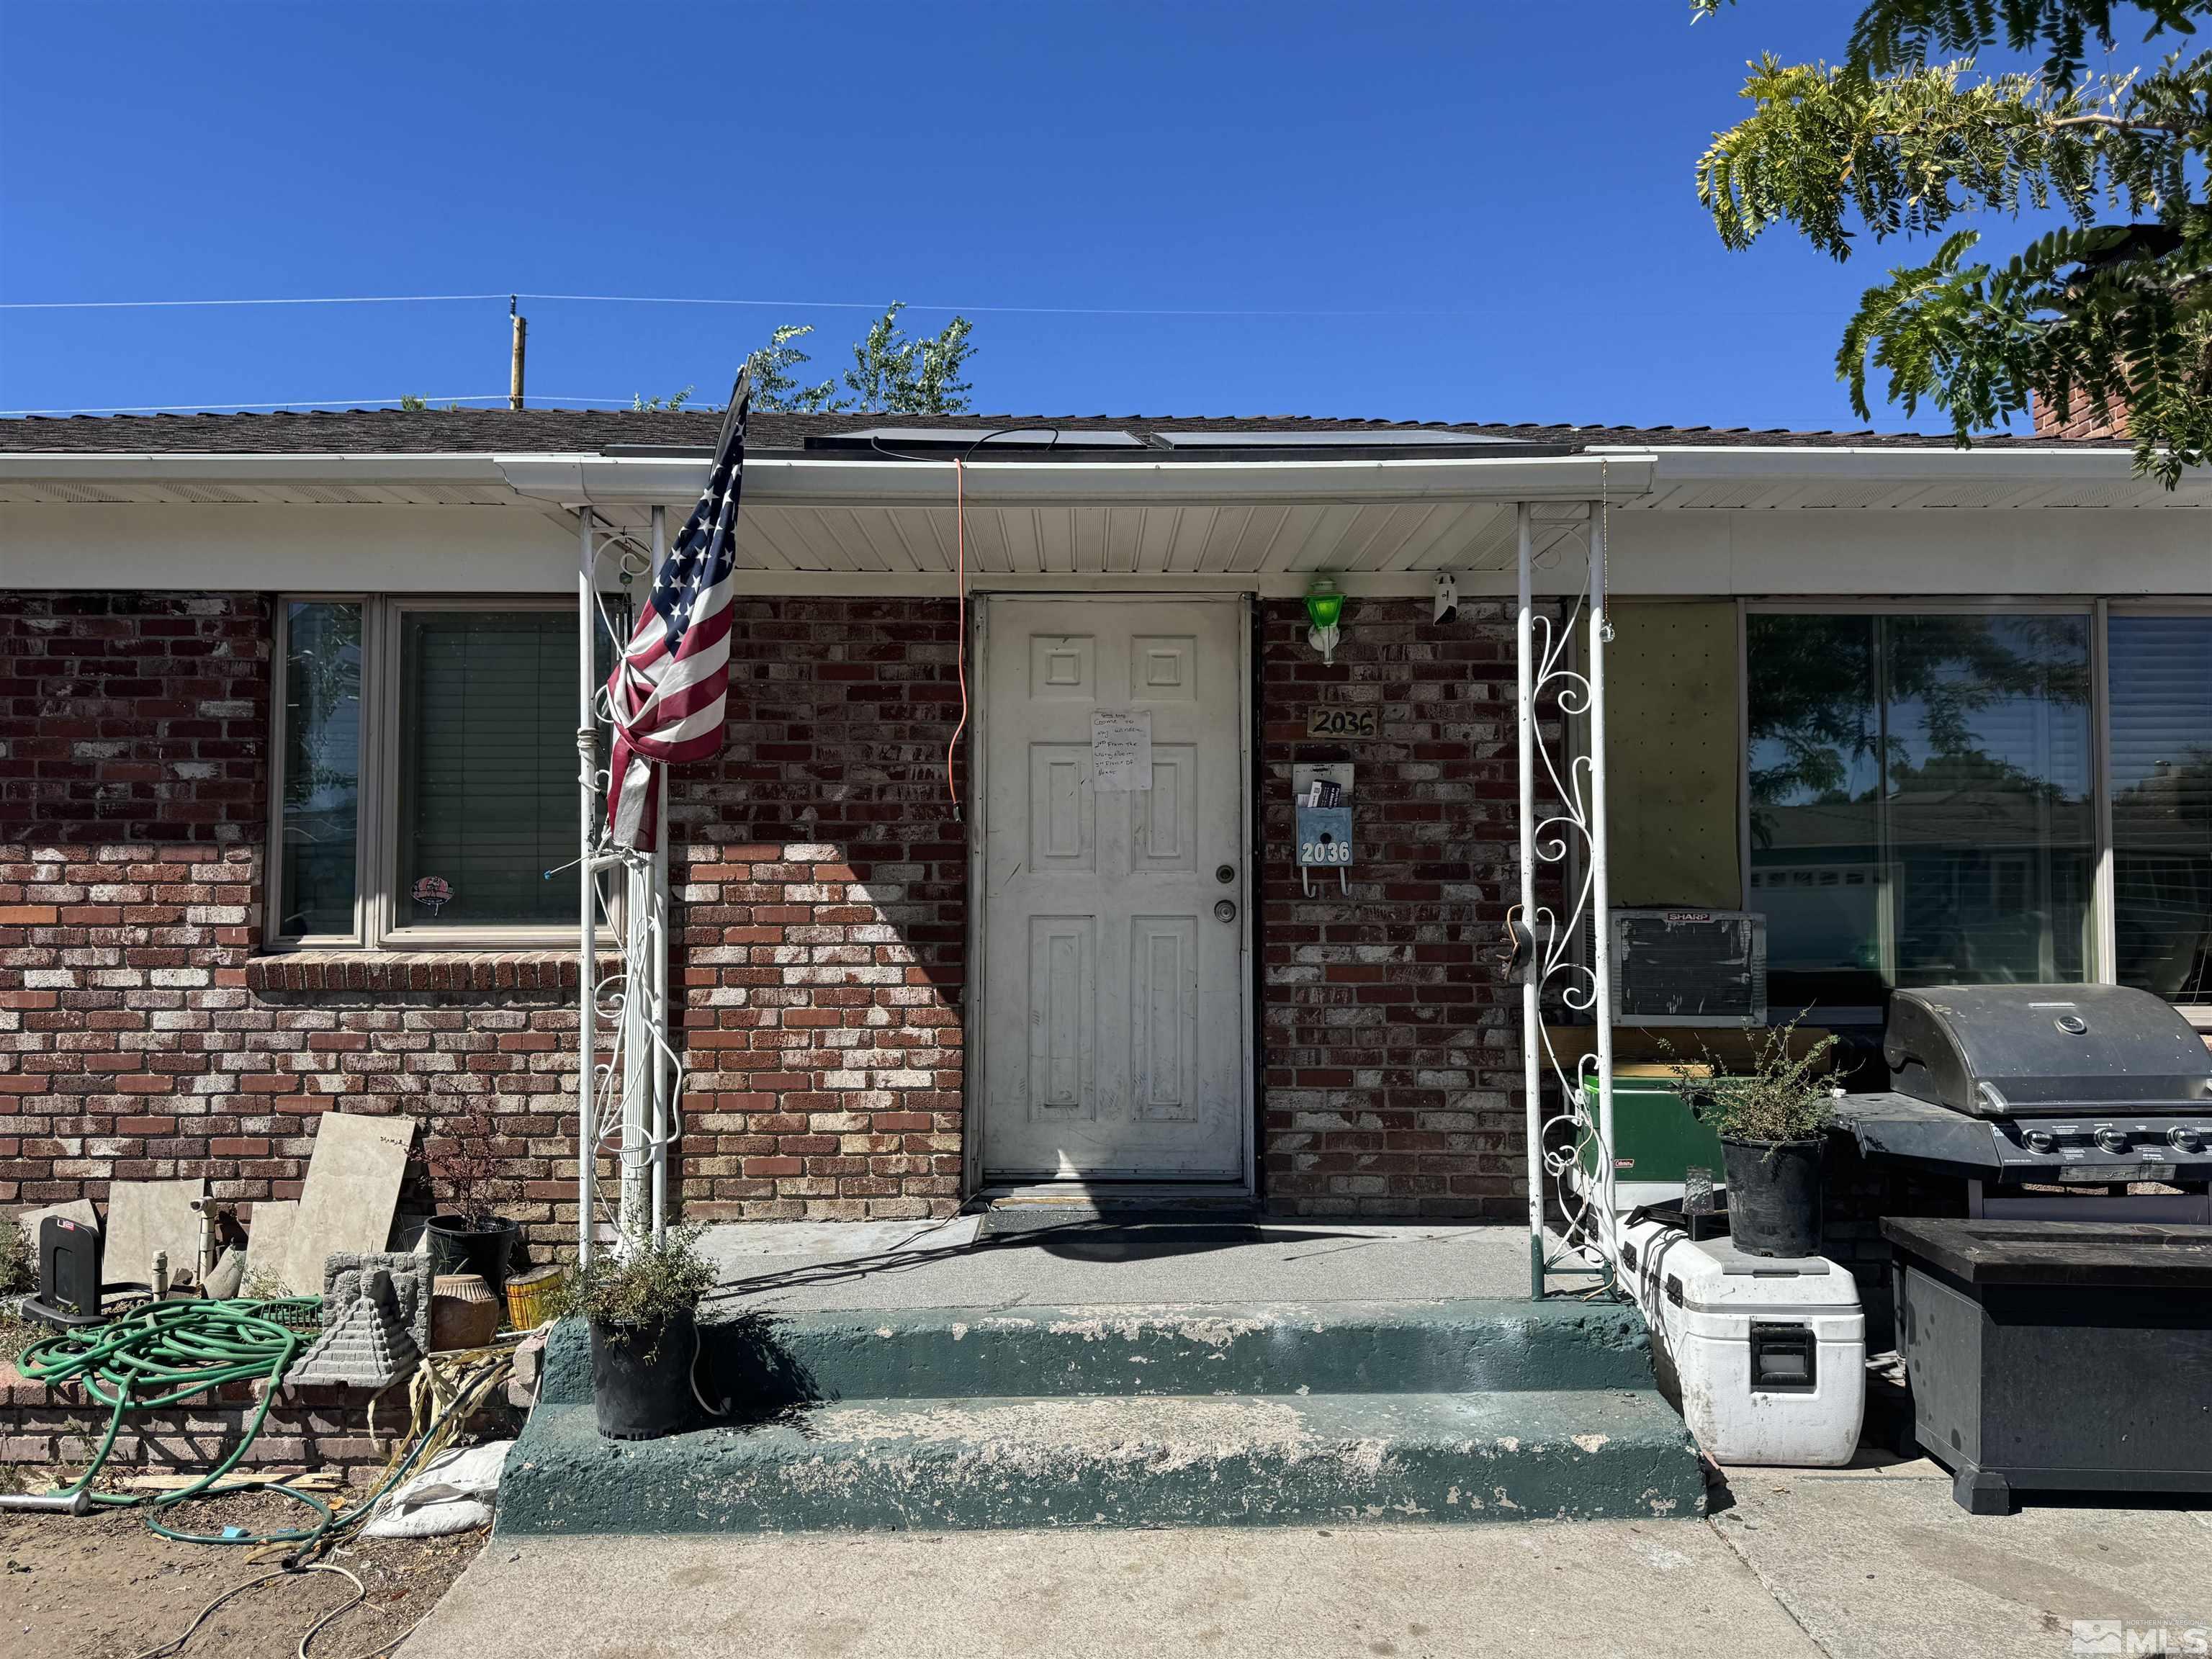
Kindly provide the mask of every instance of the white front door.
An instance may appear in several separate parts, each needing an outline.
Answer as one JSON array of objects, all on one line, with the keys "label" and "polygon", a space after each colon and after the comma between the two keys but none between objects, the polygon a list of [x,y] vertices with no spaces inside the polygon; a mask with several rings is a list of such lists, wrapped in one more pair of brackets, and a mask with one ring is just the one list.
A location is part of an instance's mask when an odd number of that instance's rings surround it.
[{"label": "white front door", "polygon": [[[1243,1181],[1248,1134],[1243,702],[1243,608],[1238,601],[991,600],[985,618],[985,803],[982,1119],[984,1171],[988,1178],[1136,1177]],[[1140,751],[1149,726],[1150,768],[1113,765],[1112,739]],[[1106,777],[1097,777],[1093,755],[1109,763]]]}]

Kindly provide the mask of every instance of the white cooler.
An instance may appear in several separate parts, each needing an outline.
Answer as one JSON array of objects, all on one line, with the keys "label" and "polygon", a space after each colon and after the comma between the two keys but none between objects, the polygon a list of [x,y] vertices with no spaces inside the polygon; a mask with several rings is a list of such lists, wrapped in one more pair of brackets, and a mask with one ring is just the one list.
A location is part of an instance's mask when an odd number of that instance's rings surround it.
[{"label": "white cooler", "polygon": [[1865,1404],[1865,1322],[1852,1275],[1823,1258],[1770,1259],[1741,1253],[1724,1237],[1693,1243],[1680,1231],[1650,1220],[1622,1226],[1622,1269],[1650,1329],[1659,1384],[1707,1455],[1721,1464],[1828,1467],[1849,1463],[1856,1447]]}]

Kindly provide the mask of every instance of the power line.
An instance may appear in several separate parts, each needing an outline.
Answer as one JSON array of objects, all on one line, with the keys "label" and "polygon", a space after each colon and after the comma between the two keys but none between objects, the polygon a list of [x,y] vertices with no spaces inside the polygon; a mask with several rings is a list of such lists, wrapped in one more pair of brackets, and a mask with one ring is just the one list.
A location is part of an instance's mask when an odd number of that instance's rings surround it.
[{"label": "power line", "polygon": [[[754,308],[790,312],[836,309],[878,313],[885,308],[884,302],[533,292],[93,301],[0,301],[0,311],[29,311],[337,306],[481,302],[506,299],[548,302]],[[1007,315],[1146,317],[1210,319],[1278,318],[1437,319],[1495,316],[1489,308],[1167,307],[940,304],[908,301],[906,309],[921,312]],[[1735,309],[1733,317],[1830,317],[1832,308]],[[1620,317],[1674,315],[1670,311],[1609,308],[1608,314]]]},{"label": "power line", "polygon": [[302,297],[182,299],[106,301],[0,301],[0,310],[59,310],[357,305],[475,301],[512,297],[506,294],[478,294]]},{"label": "power line", "polygon": [[[562,303],[591,303],[747,307],[787,311],[833,309],[880,313],[885,302],[522,292],[515,293],[89,301],[0,301],[0,311],[325,306],[489,301],[503,298]],[[958,306],[911,302],[907,309],[1000,314],[1231,317],[1449,317],[1477,314],[1464,309],[1207,308],[1011,306]]]},{"label": "power line", "polygon": [[[252,403],[198,403],[178,405],[111,406],[0,410],[0,416],[11,416],[239,411],[297,408],[325,408],[331,405],[368,407],[403,403],[415,394],[400,397],[336,398],[307,398]],[[495,394],[442,395],[423,398],[424,403],[453,403],[507,402],[510,393],[504,392]],[[626,402],[626,399],[593,398],[591,402]]]}]

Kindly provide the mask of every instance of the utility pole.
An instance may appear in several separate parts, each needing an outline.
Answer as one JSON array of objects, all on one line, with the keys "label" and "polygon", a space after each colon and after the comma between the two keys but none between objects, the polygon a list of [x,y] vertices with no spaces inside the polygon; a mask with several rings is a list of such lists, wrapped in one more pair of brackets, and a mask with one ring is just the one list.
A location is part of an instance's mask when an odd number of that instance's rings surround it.
[{"label": "utility pole", "polygon": [[521,410],[525,405],[525,365],[527,323],[517,312],[518,296],[510,295],[510,314],[512,325],[512,349],[509,407],[513,410]]}]

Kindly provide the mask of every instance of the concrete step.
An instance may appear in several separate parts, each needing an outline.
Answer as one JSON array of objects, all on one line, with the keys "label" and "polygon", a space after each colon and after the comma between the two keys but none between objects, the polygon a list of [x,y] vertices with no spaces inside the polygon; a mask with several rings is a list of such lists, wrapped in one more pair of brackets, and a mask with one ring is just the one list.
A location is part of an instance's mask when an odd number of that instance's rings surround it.
[{"label": "concrete step", "polygon": [[609,1442],[596,1433],[586,1331],[572,1321],[551,1333],[538,1403],[506,1469],[498,1511],[503,1533],[544,1533],[1234,1524],[1696,1514],[1703,1510],[1703,1471],[1680,1421],[1655,1392],[1645,1327],[1632,1308],[1611,1304],[1443,1301],[1188,1307],[948,1309],[755,1315],[702,1326],[702,1385],[741,1401],[742,1419],[647,1443]]},{"label": "concrete step", "polygon": [[[854,1398],[1494,1392],[1553,1388],[1652,1387],[1648,1333],[1634,1309],[1611,1303],[1455,1300],[1170,1307],[1129,1305],[798,1312],[711,1322],[702,1326],[702,1384],[761,1411]],[[588,1345],[581,1326],[559,1327],[548,1346],[544,1398],[558,1404],[590,1399]]]},{"label": "concrete step", "polygon": [[589,1402],[538,1406],[502,1477],[497,1525],[503,1534],[865,1529],[933,1530],[1080,1526],[1214,1526],[1685,1516],[1702,1512],[1704,1475],[1678,1418],[1650,1391],[1611,1389],[1504,1392],[856,1400],[814,1407],[787,1420],[628,1443],[601,1438]]}]

